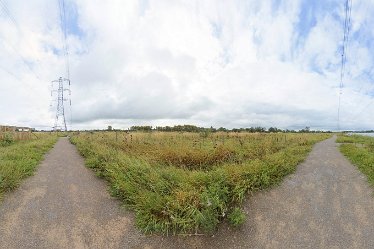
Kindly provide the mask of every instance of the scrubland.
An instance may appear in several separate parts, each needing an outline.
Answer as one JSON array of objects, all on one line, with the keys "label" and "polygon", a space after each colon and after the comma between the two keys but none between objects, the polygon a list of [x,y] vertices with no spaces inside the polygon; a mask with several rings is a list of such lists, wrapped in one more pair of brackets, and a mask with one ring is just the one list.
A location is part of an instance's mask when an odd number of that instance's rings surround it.
[{"label": "scrubland", "polygon": [[57,140],[57,136],[55,134],[43,133],[34,134],[30,140],[19,140],[17,141],[12,138],[12,134],[8,133],[0,142],[0,200],[4,193],[14,189],[19,186],[20,182],[25,178],[33,174],[37,166],[42,159],[45,153],[51,149]]},{"label": "scrubland", "polygon": [[122,200],[126,206],[134,211],[138,228],[145,233],[161,233],[165,234],[188,233],[204,233],[214,231],[219,223],[226,218],[234,227],[244,223],[245,215],[240,208],[247,193],[264,189],[280,182],[284,176],[293,172],[298,164],[304,160],[314,144],[331,136],[330,134],[270,133],[231,133],[221,132],[211,133],[139,132],[85,132],[72,134],[71,140],[85,158],[86,165],[94,170],[98,176],[105,178],[109,183],[112,194]]},{"label": "scrubland", "polygon": [[371,137],[359,135],[340,135],[336,141],[343,144],[340,145],[340,150],[353,164],[357,166],[360,171],[367,176],[368,182],[374,187],[374,137]]}]

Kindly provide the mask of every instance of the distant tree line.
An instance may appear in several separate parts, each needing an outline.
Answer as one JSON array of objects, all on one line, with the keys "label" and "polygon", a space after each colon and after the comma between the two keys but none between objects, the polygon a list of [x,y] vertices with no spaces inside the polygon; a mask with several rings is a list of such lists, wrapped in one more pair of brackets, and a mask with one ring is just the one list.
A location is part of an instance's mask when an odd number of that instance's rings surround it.
[{"label": "distant tree line", "polygon": [[[267,128],[263,127],[259,127],[239,128],[228,129],[223,127],[217,128],[212,127],[208,128],[204,127],[200,127],[193,125],[176,125],[174,126],[158,126],[154,127],[150,126],[131,126],[130,131],[136,131],[149,132],[153,131],[168,132],[236,132],[241,133],[239,132],[260,133],[294,133],[298,132],[303,133],[307,133],[322,132],[320,131],[315,131],[310,129],[310,127],[306,127],[302,129],[297,131],[298,130],[281,129],[274,127]],[[327,132],[332,132],[330,131],[324,131]]]},{"label": "distant tree line", "polygon": [[[137,132],[135,131],[144,132],[150,132],[154,131],[165,132],[194,132],[203,133],[226,132],[234,132],[241,133],[239,132],[258,133],[314,133],[318,132],[331,133],[331,131],[325,131],[311,130],[309,126],[302,129],[298,130],[288,129],[280,129],[276,127],[271,127],[267,128],[258,126],[259,127],[238,128],[234,128],[230,129],[222,127],[216,128],[211,126],[210,128],[204,127],[200,127],[193,125],[186,125],[164,126],[155,126],[157,127],[149,126],[132,126],[128,129],[116,129],[110,125],[105,129],[79,130],[75,130],[76,132],[81,131],[91,132],[108,131],[118,131]],[[374,132],[374,131],[363,131],[366,132]],[[344,131],[347,132],[353,132],[351,131]],[[359,132],[364,132],[362,131],[356,131]],[[44,131],[43,129],[39,131]]]},{"label": "distant tree line", "polygon": [[342,132],[349,133],[374,133],[374,130],[367,130],[357,131],[352,130],[348,131],[344,131]]}]

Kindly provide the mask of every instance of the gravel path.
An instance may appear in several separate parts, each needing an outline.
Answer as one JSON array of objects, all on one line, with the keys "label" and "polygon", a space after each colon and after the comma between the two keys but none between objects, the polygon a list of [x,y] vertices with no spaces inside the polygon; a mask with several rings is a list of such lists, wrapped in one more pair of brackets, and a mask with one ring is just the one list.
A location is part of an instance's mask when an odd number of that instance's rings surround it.
[{"label": "gravel path", "polygon": [[260,192],[249,198],[244,206],[249,218],[240,229],[233,229],[223,223],[214,236],[194,236],[188,237],[176,236],[166,237],[141,235],[135,228],[132,213],[119,208],[120,204],[108,195],[105,183],[94,176],[92,172],[84,167],[83,160],[66,138],[59,140],[55,147],[46,157],[35,176],[28,178],[20,188],[6,197],[0,207],[0,248],[374,248],[374,197],[365,177],[341,155],[337,148],[333,138],[317,144],[304,163],[300,165],[295,173],[287,177],[281,185],[267,191]]},{"label": "gravel path", "polygon": [[71,248],[118,248],[128,240],[137,243],[142,236],[136,230],[131,221],[131,215],[120,209],[120,203],[109,196],[106,183],[95,176],[92,171],[84,166],[84,162],[74,146],[65,138],[61,138],[50,152],[46,155],[45,159],[40,165],[36,174],[25,181],[20,188],[6,196],[0,206],[0,248]]}]

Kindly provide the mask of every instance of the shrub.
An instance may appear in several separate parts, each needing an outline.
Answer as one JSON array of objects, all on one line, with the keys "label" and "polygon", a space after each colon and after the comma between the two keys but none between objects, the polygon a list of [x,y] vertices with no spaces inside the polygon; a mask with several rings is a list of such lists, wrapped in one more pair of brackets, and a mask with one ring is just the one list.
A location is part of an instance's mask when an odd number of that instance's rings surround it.
[{"label": "shrub", "polygon": [[239,226],[244,223],[246,217],[244,213],[241,209],[236,207],[237,208],[234,208],[232,212],[228,215],[229,222],[234,226]]},{"label": "shrub", "polygon": [[232,225],[237,226],[244,222],[245,216],[239,208],[248,192],[263,189],[280,182],[284,176],[294,171],[296,167],[306,156],[311,149],[313,144],[331,136],[323,134],[267,134],[223,133],[219,134],[213,133],[203,137],[198,133],[179,134],[175,133],[161,134],[155,133],[151,135],[143,133],[119,134],[107,133],[82,133],[78,136],[72,136],[71,140],[86,159],[86,164],[100,176],[108,180],[111,187],[111,193],[120,199],[136,213],[136,225],[145,233],[152,233],[157,232],[166,234],[173,233],[212,232],[223,219],[228,218]]},{"label": "shrub", "polygon": [[8,146],[14,143],[14,138],[12,134],[10,133],[5,133],[1,141],[0,142],[1,145],[4,146]]}]

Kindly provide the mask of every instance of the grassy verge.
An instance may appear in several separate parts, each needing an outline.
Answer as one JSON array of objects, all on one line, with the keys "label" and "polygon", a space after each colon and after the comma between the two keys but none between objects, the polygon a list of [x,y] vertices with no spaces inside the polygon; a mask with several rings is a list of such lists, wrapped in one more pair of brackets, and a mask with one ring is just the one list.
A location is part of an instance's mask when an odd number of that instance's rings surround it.
[{"label": "grassy verge", "polygon": [[112,193],[119,198],[136,213],[136,222],[141,231],[148,233],[156,232],[165,234],[174,233],[213,232],[221,220],[227,218],[231,224],[235,226],[243,223],[245,216],[240,208],[242,202],[247,192],[263,189],[280,182],[284,176],[294,171],[297,165],[304,159],[315,143],[331,136],[324,134],[239,134],[216,133],[208,135],[193,133],[186,134],[170,133],[123,133],[117,134],[113,133],[83,133],[72,136],[71,140],[86,159],[86,164],[95,170],[98,175],[108,180],[111,186]]},{"label": "grassy verge", "polygon": [[338,136],[337,142],[344,143],[340,145],[340,150],[353,164],[357,166],[362,173],[366,175],[369,183],[374,187],[374,138],[372,137],[356,135],[349,136],[345,135]]},{"label": "grassy verge", "polygon": [[0,200],[4,193],[14,189],[19,186],[21,180],[33,174],[38,164],[41,160],[46,152],[52,148],[57,139],[56,135],[42,134],[38,134],[34,139],[25,141],[13,141],[8,138],[7,140],[0,143]]}]

